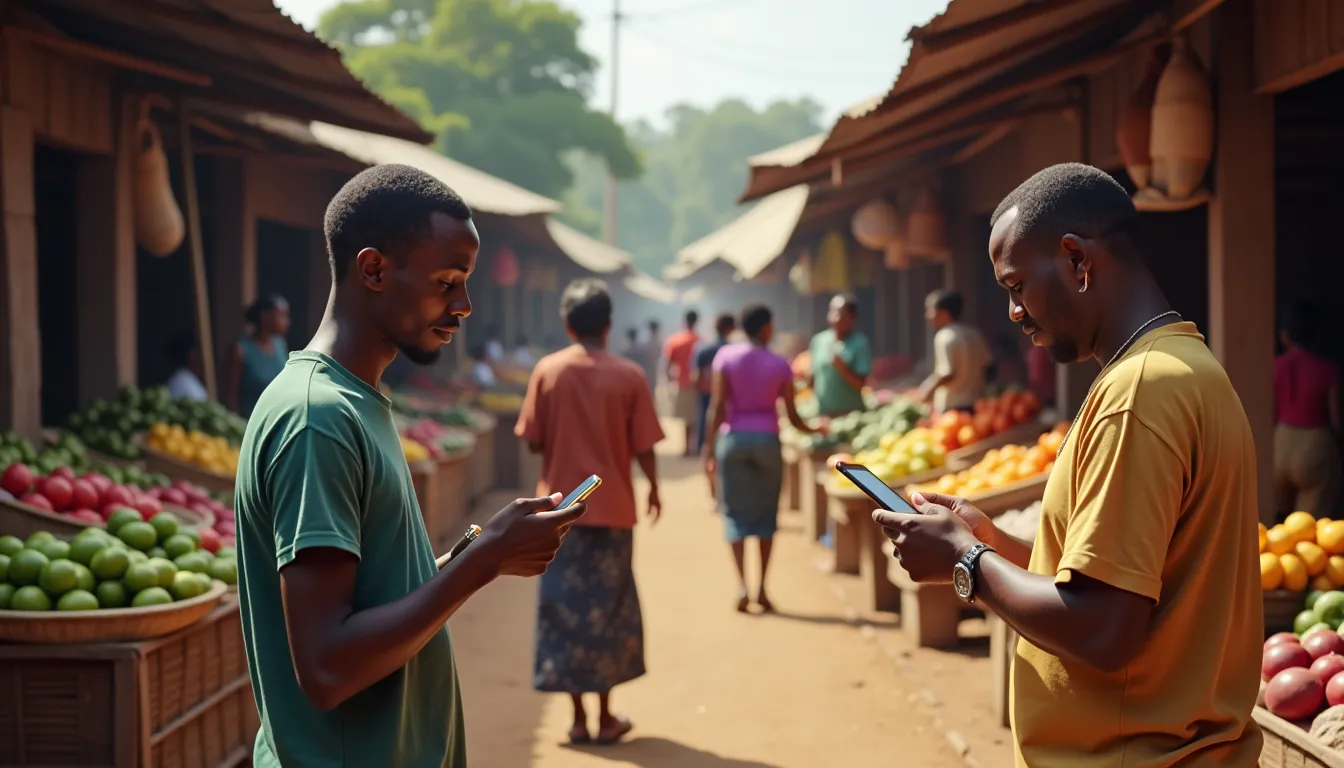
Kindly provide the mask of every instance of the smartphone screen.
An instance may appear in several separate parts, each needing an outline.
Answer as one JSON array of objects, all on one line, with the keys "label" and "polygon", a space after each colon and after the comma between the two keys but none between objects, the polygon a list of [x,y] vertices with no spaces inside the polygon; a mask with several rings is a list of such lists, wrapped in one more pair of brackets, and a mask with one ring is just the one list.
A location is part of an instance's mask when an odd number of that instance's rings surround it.
[{"label": "smartphone screen", "polygon": [[562,500],[556,509],[564,509],[585,500],[595,489],[601,485],[601,478],[596,475],[591,475]]},{"label": "smartphone screen", "polygon": [[879,505],[883,509],[896,512],[919,514],[910,503],[880,480],[872,471],[860,464],[838,463],[836,469]]}]

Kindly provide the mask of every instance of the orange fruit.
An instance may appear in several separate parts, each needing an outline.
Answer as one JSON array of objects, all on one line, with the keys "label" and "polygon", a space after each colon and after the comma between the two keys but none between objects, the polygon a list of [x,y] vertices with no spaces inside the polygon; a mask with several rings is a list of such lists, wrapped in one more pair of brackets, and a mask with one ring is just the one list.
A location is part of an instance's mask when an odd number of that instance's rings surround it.
[{"label": "orange fruit", "polygon": [[1344,554],[1344,521],[1329,520],[1324,525],[1318,526],[1316,539],[1318,544],[1329,554]]},{"label": "orange fruit", "polygon": [[1336,555],[1330,555],[1327,559],[1327,563],[1325,571],[1323,575],[1329,579],[1334,588],[1338,588],[1344,585],[1344,556]]},{"label": "orange fruit", "polygon": [[1297,511],[1287,516],[1281,525],[1288,532],[1289,536],[1294,543],[1301,541],[1314,541],[1316,530],[1316,522],[1314,517],[1307,512]]},{"label": "orange fruit", "polygon": [[1263,553],[1260,557],[1260,569],[1262,589],[1266,591],[1277,589],[1281,586],[1284,576],[1283,567],[1278,557],[1270,553]]},{"label": "orange fruit", "polygon": [[1327,554],[1317,543],[1304,541],[1296,544],[1294,548],[1295,552],[1305,565],[1310,576],[1317,576],[1324,572],[1327,562]]},{"label": "orange fruit", "polygon": [[1259,551],[1263,553],[1266,549],[1267,543],[1267,530],[1262,522],[1259,526],[1258,534],[1259,542]]},{"label": "orange fruit", "polygon": [[1323,574],[1313,577],[1309,585],[1313,590],[1326,591],[1332,590],[1335,586],[1326,574]]},{"label": "orange fruit", "polygon": [[1294,553],[1279,555],[1280,562],[1283,572],[1283,588],[1293,591],[1305,591],[1309,581],[1309,575],[1305,563]]},{"label": "orange fruit", "polygon": [[1295,542],[1281,525],[1277,525],[1267,531],[1266,544],[1266,550],[1276,555],[1282,555],[1292,550],[1292,548]]}]

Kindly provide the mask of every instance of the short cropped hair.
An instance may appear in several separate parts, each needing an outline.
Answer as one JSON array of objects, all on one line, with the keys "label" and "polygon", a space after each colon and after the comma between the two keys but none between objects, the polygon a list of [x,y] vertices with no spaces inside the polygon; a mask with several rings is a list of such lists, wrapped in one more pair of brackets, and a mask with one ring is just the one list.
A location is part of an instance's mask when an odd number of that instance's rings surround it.
[{"label": "short cropped hair", "polygon": [[1314,305],[1302,300],[1297,300],[1288,304],[1281,313],[1280,326],[1292,342],[1300,346],[1308,346],[1314,343],[1320,330],[1320,317]]},{"label": "short cropped hair", "polygon": [[685,313],[684,319],[687,327],[692,329],[697,323],[700,316],[696,310],[690,310]]},{"label": "short cropped hair", "polygon": [[368,168],[350,179],[330,201],[324,217],[324,230],[329,258],[335,282],[344,280],[357,254],[365,248],[375,248],[385,254],[396,256],[409,251],[428,237],[430,217],[433,212],[441,212],[461,221],[470,220],[473,212],[457,193],[430,174],[407,165],[387,164]]},{"label": "short cropped hair", "polygon": [[772,320],[772,313],[768,306],[759,303],[746,305],[743,310],[741,323],[743,330],[748,336],[753,338],[757,337]]},{"label": "short cropped hair", "polygon": [[849,293],[842,293],[833,297],[831,303],[839,302],[841,310],[847,310],[856,318],[859,313],[859,305],[857,297],[853,294]]},{"label": "short cropped hair", "polygon": [[726,336],[732,332],[736,326],[736,320],[731,313],[720,313],[716,319],[715,330],[719,335]]},{"label": "short cropped hair", "polygon": [[959,320],[964,308],[964,298],[958,293],[946,290],[937,290],[927,295],[927,304],[936,310],[945,310],[954,321]]},{"label": "short cropped hair", "polygon": [[561,314],[568,328],[578,337],[587,339],[598,338],[610,325],[612,313],[612,303],[607,284],[600,280],[592,278],[583,278],[571,282],[565,289],[562,295],[560,304]]},{"label": "short cropped hair", "polygon": [[1017,240],[1041,237],[1056,239],[1068,233],[1099,240],[1115,246],[1120,238],[1127,240],[1126,247],[1139,250],[1143,246],[1139,217],[1130,196],[1114,178],[1100,169],[1082,163],[1065,163],[1048,167],[1034,174],[1006,196],[991,216],[990,225],[992,229],[1004,214],[1015,206],[1018,210],[1014,233]]}]

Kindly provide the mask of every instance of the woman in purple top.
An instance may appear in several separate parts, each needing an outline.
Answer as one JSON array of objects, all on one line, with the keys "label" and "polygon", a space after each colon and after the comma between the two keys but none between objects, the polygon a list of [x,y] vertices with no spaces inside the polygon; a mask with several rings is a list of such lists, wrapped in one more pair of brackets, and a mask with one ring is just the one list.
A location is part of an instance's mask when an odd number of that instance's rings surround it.
[{"label": "woman in purple top", "polygon": [[757,303],[744,308],[740,323],[749,341],[726,345],[715,355],[712,365],[713,381],[703,456],[706,472],[717,481],[719,506],[725,517],[725,527],[739,575],[738,612],[748,611],[749,599],[744,560],[744,540],[749,537],[758,540],[761,569],[756,601],[764,613],[773,610],[764,586],[772,546],[783,474],[783,465],[779,439],[778,401],[782,398],[791,425],[808,434],[822,431],[803,422],[795,408],[793,375],[788,362],[768,349],[773,330],[770,309]]}]

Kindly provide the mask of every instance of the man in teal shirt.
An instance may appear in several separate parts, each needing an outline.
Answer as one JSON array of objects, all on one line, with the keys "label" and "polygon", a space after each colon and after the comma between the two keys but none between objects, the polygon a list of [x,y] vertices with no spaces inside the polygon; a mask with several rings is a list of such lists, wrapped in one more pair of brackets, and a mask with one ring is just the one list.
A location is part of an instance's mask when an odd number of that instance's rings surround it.
[{"label": "man in teal shirt", "polygon": [[867,338],[855,329],[858,312],[857,300],[852,295],[837,295],[830,302],[827,318],[829,328],[815,335],[809,346],[812,371],[812,386],[822,416],[836,416],[866,408],[861,392],[871,371],[871,353]]},{"label": "man in teal shirt", "polygon": [[262,724],[252,756],[257,768],[405,766],[419,768],[465,768],[464,712],[446,620],[474,593],[500,575],[533,576],[543,572],[583,505],[552,511],[561,496],[516,501],[490,519],[479,539],[448,562],[434,559],[388,400],[378,389],[383,371],[400,351],[416,364],[432,363],[472,308],[464,283],[474,269],[479,240],[468,206],[439,180],[408,166],[384,165],[357,174],[330,202],[324,224],[334,283],[323,320],[307,348],[294,354],[256,402],[242,446],[236,487],[240,607],[249,672]]}]

